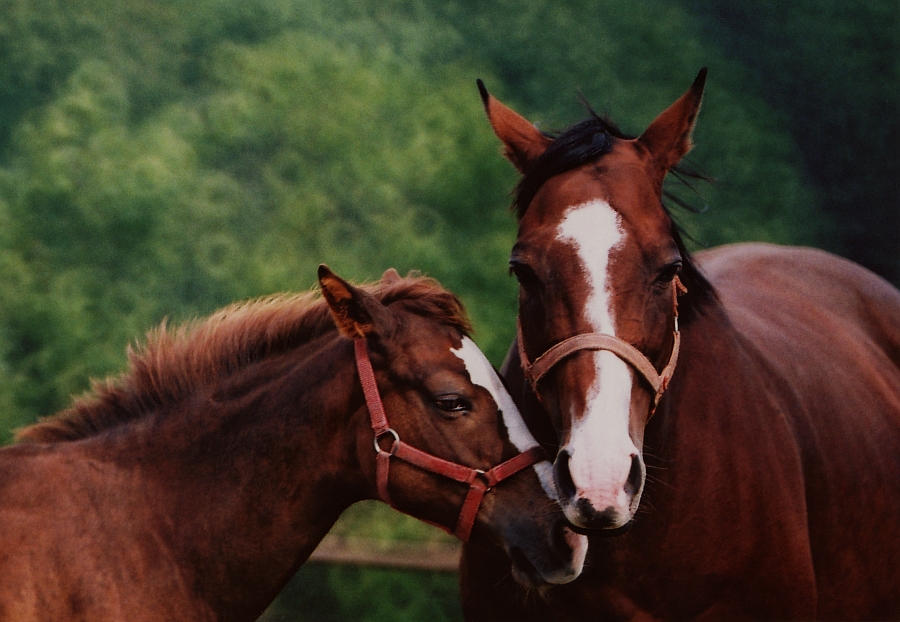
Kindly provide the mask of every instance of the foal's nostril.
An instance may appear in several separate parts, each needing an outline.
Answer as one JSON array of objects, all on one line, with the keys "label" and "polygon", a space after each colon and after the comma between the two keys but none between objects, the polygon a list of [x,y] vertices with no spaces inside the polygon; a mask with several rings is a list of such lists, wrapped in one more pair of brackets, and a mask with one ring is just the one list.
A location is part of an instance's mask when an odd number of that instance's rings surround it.
[{"label": "foal's nostril", "polygon": [[576,493],[576,488],[572,479],[569,467],[570,454],[565,450],[561,450],[558,455],[554,464],[554,470],[557,483],[562,497],[571,499],[575,497]]},{"label": "foal's nostril", "polygon": [[643,470],[640,457],[635,453],[632,457],[632,463],[626,483],[623,490],[631,497],[635,496],[641,488],[643,481]]}]

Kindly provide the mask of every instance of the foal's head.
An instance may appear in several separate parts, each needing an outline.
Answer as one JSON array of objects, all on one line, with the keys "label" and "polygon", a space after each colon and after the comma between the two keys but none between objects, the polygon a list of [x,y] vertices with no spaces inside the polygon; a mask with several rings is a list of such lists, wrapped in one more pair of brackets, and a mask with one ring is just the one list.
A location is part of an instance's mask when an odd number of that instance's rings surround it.
[{"label": "foal's head", "polygon": [[[365,289],[352,286],[322,266],[319,277],[321,289],[341,334],[354,340],[365,339],[390,431],[375,440],[368,416],[352,419],[362,423],[357,434],[357,454],[374,490],[378,490],[375,452],[397,453],[391,458],[386,487],[379,495],[407,514],[451,529],[457,522],[469,487],[410,463],[396,447],[406,445],[441,459],[490,474],[491,468],[538,446],[489,361],[467,335],[468,326],[461,305],[455,297],[424,278],[422,296],[406,294],[391,301],[390,290],[410,281],[389,270],[382,280],[382,295],[377,297]],[[500,542],[511,556],[515,576],[525,584],[565,583],[579,576],[586,548],[586,539],[568,530],[567,522],[556,501],[550,463],[538,460],[500,482],[484,495],[471,532],[472,540]]]},{"label": "foal's head", "polygon": [[[652,384],[667,385],[668,378],[653,377],[676,359],[676,309],[682,281],[690,287],[703,279],[693,271],[673,224],[662,203],[664,176],[690,150],[692,129],[700,105],[706,70],[701,72],[688,92],[657,118],[638,139],[629,139],[600,117],[589,118],[554,138],[544,134],[523,118],[490,96],[480,83],[484,104],[494,131],[505,146],[506,155],[522,174],[515,205],[519,221],[518,237],[511,253],[510,268],[520,283],[519,308],[521,359],[532,361],[566,339],[585,334],[608,334],[607,346],[581,344],[567,352],[532,383],[558,434],[559,450],[554,467],[565,513],[574,526],[611,530],[628,524],[638,506],[646,476],[642,453],[644,430],[661,394]],[[640,373],[640,358],[646,358],[651,371]]]}]

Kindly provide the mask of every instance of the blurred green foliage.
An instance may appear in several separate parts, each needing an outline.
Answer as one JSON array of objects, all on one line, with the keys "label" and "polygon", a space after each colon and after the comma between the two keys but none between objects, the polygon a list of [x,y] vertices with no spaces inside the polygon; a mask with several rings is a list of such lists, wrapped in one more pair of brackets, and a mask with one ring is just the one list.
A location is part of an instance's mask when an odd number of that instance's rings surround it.
[{"label": "blurred green foliage", "polygon": [[[311,287],[318,262],[356,280],[375,280],[386,267],[426,272],[462,295],[474,320],[478,344],[499,364],[514,331],[515,287],[505,268],[516,225],[505,208],[515,179],[484,119],[474,80],[481,76],[493,93],[546,129],[561,128],[582,117],[576,91],[628,132],[637,133],[686,89],[702,65],[711,69],[691,159],[718,182],[681,195],[707,213],[679,218],[699,246],[751,239],[822,246],[845,253],[900,283],[898,161],[900,9],[894,0],[849,5],[835,0],[748,3],[729,0],[625,3],[605,0],[475,2],[471,0],[197,0],[193,2],[120,0],[0,0],[0,314],[0,443],[11,439],[9,430],[61,409],[94,379],[123,369],[125,347],[167,316],[175,322],[206,313],[237,298]],[[354,581],[370,591],[368,574],[338,569],[316,579],[321,585]],[[348,596],[341,616],[362,620]],[[413,603],[414,618],[441,616]],[[373,514],[358,529],[391,521]]]},{"label": "blurred green foliage", "polygon": [[880,0],[857,3],[811,0],[760,0],[749,4],[725,0],[681,0],[693,13],[708,39],[747,69],[754,88],[782,117],[779,122],[788,128],[799,150],[801,170],[815,196],[816,208],[836,224],[818,244],[851,258],[900,286],[900,197],[900,4],[893,0]]},{"label": "blurred green foliage", "polygon": [[397,622],[448,622],[462,620],[456,575],[452,573],[329,565],[310,563],[300,570],[289,585],[258,622],[345,622],[349,621],[370,622],[382,621]]}]

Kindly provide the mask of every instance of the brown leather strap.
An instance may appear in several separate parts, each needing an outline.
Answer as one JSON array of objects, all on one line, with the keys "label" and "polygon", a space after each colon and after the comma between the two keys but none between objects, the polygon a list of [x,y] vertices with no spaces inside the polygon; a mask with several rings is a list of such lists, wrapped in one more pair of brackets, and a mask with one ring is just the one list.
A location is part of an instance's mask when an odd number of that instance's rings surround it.
[{"label": "brown leather strap", "polygon": [[[470,485],[454,530],[438,524],[437,526],[465,541],[469,539],[481,501],[486,493],[498,483],[527,467],[548,459],[546,452],[539,446],[535,446],[494,467],[487,472],[448,461],[420,450],[400,440],[399,436],[389,425],[380,396],[369,356],[366,339],[355,339],[354,345],[357,368],[370,416],[370,420],[375,437],[374,444],[376,455],[376,486],[379,497],[393,507],[388,490],[390,459],[395,457],[421,469]],[[381,440],[392,436],[391,446],[386,450],[381,446]]]},{"label": "brown leather strap", "polygon": [[[525,363],[526,375],[533,386],[553,367],[562,359],[580,350],[603,350],[612,352],[629,364],[645,378],[654,390],[658,390],[661,384],[661,377],[652,364],[637,348],[618,338],[607,334],[594,333],[576,335],[554,345],[532,363],[528,364],[526,359],[522,359]],[[520,356],[525,354],[521,351]]]},{"label": "brown leather strap", "polygon": [[678,325],[678,313],[677,296],[688,291],[676,276],[673,285],[674,322],[675,322],[673,347],[669,360],[661,372],[657,372],[656,368],[645,355],[632,345],[612,335],[597,333],[580,334],[566,339],[554,345],[530,363],[524,347],[521,324],[517,319],[517,337],[520,359],[523,371],[535,394],[539,396],[537,385],[540,379],[552,368],[565,358],[576,352],[583,350],[602,350],[611,352],[630,365],[653,387],[654,395],[651,411],[652,416],[662,395],[666,390],[677,365],[681,337]]}]

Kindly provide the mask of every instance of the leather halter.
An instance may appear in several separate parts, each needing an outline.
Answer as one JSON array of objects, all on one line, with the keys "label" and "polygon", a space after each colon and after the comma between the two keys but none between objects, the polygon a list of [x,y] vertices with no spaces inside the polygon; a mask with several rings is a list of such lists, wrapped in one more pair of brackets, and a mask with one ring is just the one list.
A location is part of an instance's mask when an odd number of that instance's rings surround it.
[{"label": "leather halter", "polygon": [[[461,509],[457,524],[453,530],[441,525],[435,525],[464,541],[468,541],[479,508],[484,495],[499,483],[527,467],[548,459],[546,452],[537,445],[494,467],[487,472],[451,462],[424,452],[401,441],[398,434],[389,425],[380,396],[368,352],[367,341],[357,337],[354,342],[356,364],[366,401],[374,434],[374,445],[376,452],[376,479],[378,494],[383,501],[394,507],[388,492],[389,469],[391,456],[424,470],[468,485],[469,489]],[[393,438],[389,450],[381,449],[380,440],[386,437]]]},{"label": "leather halter", "polygon": [[551,347],[530,363],[524,348],[521,323],[517,321],[517,334],[518,348],[523,372],[535,394],[539,396],[537,389],[538,381],[553,367],[567,357],[581,350],[603,350],[612,352],[625,362],[629,364],[647,381],[654,391],[653,402],[649,413],[652,416],[675,371],[680,347],[680,333],[678,323],[678,310],[677,297],[688,291],[676,276],[673,283],[674,327],[673,333],[674,341],[669,360],[661,372],[657,372],[656,368],[645,355],[632,345],[612,335],[600,333],[586,333],[577,335],[564,340]]}]

